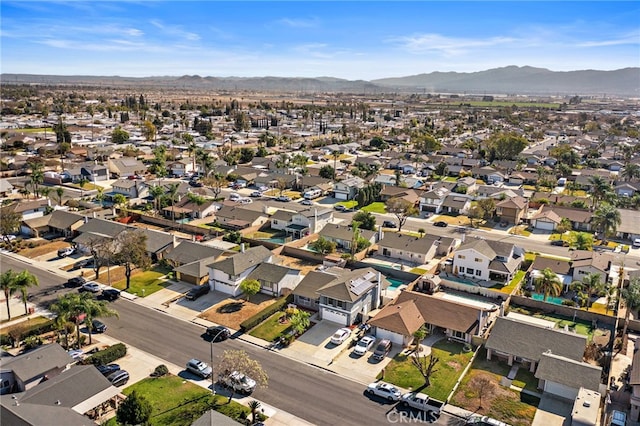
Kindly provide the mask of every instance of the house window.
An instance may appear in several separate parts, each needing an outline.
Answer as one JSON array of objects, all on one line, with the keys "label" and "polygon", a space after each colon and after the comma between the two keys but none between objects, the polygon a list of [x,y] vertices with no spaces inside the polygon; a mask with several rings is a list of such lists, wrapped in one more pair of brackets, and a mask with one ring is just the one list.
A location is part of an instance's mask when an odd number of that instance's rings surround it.
[{"label": "house window", "polygon": [[482,259],[480,258],[475,258],[475,262],[481,263],[482,261]]},{"label": "house window", "polygon": [[465,259],[465,256],[463,255],[458,255],[458,258],[461,259]]},{"label": "house window", "polygon": [[273,222],[274,225],[278,225],[278,220],[274,219]]},{"label": "house window", "polygon": [[466,268],[466,273],[471,274],[473,275],[474,273],[474,269],[472,268]]},{"label": "house window", "polygon": [[466,340],[466,334],[465,332],[457,331],[452,331],[452,337],[455,338],[459,339]]},{"label": "house window", "polygon": [[478,270],[475,271],[476,276],[481,276],[482,272],[479,268]]}]

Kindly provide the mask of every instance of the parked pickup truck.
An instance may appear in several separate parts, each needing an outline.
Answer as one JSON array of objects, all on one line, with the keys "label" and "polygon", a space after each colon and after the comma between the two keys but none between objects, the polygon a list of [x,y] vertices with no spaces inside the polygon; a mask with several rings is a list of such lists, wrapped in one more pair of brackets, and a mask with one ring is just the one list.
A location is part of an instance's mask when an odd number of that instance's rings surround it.
[{"label": "parked pickup truck", "polygon": [[432,412],[438,414],[440,413],[440,411],[445,404],[444,402],[431,398],[427,395],[422,393],[410,392],[406,393],[402,396],[400,401],[402,406],[415,408],[416,409],[427,412]]},{"label": "parked pickup truck", "polygon": [[229,374],[223,374],[219,376],[219,384],[224,387],[229,388],[238,393],[247,395],[251,394],[254,390],[256,386],[256,382],[252,379],[245,375],[236,371],[234,371]]}]

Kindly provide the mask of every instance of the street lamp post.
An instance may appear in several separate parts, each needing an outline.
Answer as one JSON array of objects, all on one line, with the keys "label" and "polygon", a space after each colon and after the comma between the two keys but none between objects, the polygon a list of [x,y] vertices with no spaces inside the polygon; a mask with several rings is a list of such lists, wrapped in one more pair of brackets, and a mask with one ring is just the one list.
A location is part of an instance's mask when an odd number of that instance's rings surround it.
[{"label": "street lamp post", "polygon": [[213,347],[214,348],[213,344],[217,339],[220,334],[226,331],[226,329],[222,328],[221,328],[216,335],[212,337],[210,344],[210,348],[211,368],[211,391],[213,396],[215,396],[215,383],[213,366],[214,360],[214,355],[213,357],[214,351]]}]

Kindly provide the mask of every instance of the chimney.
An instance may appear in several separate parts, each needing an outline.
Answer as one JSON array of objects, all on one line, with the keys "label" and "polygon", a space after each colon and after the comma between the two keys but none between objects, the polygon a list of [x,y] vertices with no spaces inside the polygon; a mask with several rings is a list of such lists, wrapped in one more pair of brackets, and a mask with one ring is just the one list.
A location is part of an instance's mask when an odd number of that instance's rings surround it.
[{"label": "chimney", "polygon": [[93,219],[94,218],[97,218],[97,213],[95,210],[92,214]]},{"label": "chimney", "polygon": [[382,240],[384,235],[383,232],[382,228],[383,227],[379,226],[378,231],[378,241],[381,241]]},{"label": "chimney", "polygon": [[88,219],[90,219],[86,216],[84,216],[84,222],[85,224],[88,223]]},{"label": "chimney", "polygon": [[376,297],[374,305],[374,309],[378,309],[380,307],[381,301],[381,294],[382,286],[381,282],[382,278],[381,274],[378,270]]},{"label": "chimney", "polygon": [[245,253],[245,247],[244,243],[241,243],[240,245],[240,249],[241,253]]},{"label": "chimney", "polygon": [[172,242],[173,248],[177,247],[178,243],[177,238],[175,234],[171,235],[173,236],[173,244]]}]

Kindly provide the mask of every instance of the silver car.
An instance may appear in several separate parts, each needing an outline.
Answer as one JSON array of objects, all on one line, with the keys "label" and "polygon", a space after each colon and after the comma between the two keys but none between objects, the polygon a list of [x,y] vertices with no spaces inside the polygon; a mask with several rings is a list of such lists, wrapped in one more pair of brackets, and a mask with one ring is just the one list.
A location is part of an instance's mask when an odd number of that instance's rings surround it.
[{"label": "silver car", "polygon": [[363,355],[372,348],[375,343],[376,338],[370,335],[366,335],[359,340],[354,348],[353,353],[358,356],[362,356]]},{"label": "silver car", "polygon": [[212,368],[207,364],[197,359],[192,359],[187,362],[186,366],[186,370],[204,379],[211,376],[212,372]]}]

